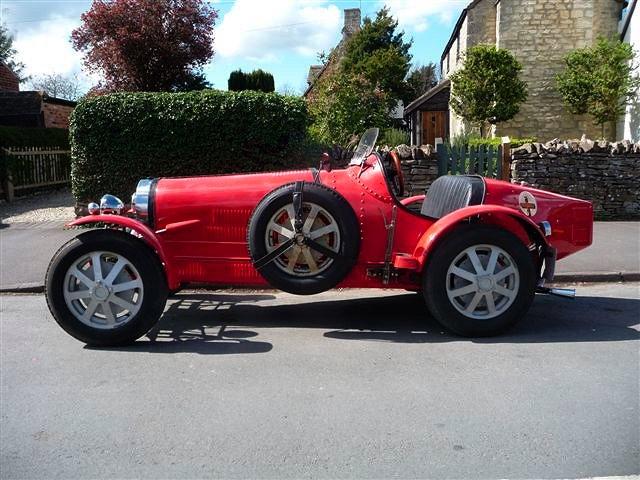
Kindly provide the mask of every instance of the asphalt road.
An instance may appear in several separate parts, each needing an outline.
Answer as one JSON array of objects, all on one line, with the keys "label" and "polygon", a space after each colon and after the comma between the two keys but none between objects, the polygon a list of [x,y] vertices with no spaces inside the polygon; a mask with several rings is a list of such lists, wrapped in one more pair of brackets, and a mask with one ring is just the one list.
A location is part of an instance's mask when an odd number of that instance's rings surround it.
[{"label": "asphalt road", "polygon": [[80,233],[77,229],[63,230],[63,222],[42,222],[40,223],[10,224],[0,224],[0,289],[19,287],[29,287],[43,285],[47,267],[51,258],[60,247],[69,240]]},{"label": "asphalt road", "polygon": [[294,478],[417,478],[567,478],[640,473],[639,340],[640,304],[638,283],[581,286],[576,301],[538,296],[529,315],[507,336],[473,341],[450,336],[425,315],[419,295],[395,291],[335,291],[308,298],[270,292],[181,294],[171,301],[152,338],[118,350],[88,348],[65,334],[51,319],[42,296],[1,296],[0,477],[5,478]]}]

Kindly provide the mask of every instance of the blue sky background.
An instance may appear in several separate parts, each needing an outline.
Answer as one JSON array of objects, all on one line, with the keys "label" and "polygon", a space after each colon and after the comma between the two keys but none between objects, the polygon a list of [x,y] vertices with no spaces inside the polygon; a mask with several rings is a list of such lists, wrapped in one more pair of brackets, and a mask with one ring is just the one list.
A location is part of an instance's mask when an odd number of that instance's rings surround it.
[{"label": "blue sky background", "polygon": [[[239,67],[248,72],[259,67],[273,73],[277,90],[302,91],[306,85],[306,77],[309,65],[317,63],[316,52],[330,50],[340,39],[343,22],[343,9],[360,7],[364,16],[372,16],[384,5],[388,6],[408,38],[413,38],[414,43],[411,50],[414,64],[438,63],[443,49],[457,18],[468,0],[328,0],[220,0],[210,2],[220,12],[215,31],[214,48],[216,53],[212,61],[205,69],[207,79],[217,88],[226,89],[229,73]],[[80,24],[80,15],[90,7],[91,0],[0,0],[0,21],[7,26],[14,36],[19,58],[26,65],[28,74],[35,75],[57,73],[67,76],[77,76],[87,89],[98,79],[87,76],[82,72],[81,55],[73,50],[69,42],[70,32]]]}]

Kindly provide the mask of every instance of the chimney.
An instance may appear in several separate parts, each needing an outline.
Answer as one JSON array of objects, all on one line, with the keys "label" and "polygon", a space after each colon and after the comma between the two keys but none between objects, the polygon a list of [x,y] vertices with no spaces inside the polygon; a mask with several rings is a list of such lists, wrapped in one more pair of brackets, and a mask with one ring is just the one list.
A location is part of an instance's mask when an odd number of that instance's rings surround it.
[{"label": "chimney", "polygon": [[356,33],[360,30],[361,22],[361,12],[359,8],[355,8],[351,9],[344,9],[344,26],[342,30],[343,36],[345,39]]}]

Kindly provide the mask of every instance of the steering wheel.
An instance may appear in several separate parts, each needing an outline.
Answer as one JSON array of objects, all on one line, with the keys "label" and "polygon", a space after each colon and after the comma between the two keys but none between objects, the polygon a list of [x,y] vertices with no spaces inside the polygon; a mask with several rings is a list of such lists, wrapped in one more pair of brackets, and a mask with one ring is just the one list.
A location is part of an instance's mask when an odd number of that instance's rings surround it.
[{"label": "steering wheel", "polygon": [[387,170],[387,173],[391,182],[394,192],[398,196],[404,195],[404,178],[400,159],[396,151],[393,150],[389,152],[390,157],[389,166],[393,165],[393,171],[395,172],[391,173],[391,169]]}]

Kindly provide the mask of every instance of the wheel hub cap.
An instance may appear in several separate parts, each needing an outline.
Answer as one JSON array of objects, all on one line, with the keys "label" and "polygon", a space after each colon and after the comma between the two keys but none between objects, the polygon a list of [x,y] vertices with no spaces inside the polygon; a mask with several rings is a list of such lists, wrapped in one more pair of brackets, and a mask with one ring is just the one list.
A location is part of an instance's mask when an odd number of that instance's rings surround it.
[{"label": "wheel hub cap", "polygon": [[496,317],[507,311],[516,299],[519,289],[519,272],[516,263],[504,249],[494,245],[479,244],[469,247],[456,256],[449,266],[446,279],[446,292],[450,302],[461,314],[469,318],[482,320]]},{"label": "wheel hub cap", "polygon": [[492,291],[494,286],[494,282],[491,276],[479,276],[477,282],[478,282],[478,286],[481,291],[487,292]]},{"label": "wheel hub cap", "polygon": [[305,236],[302,234],[296,234],[295,237],[295,241],[298,246],[303,246],[305,243]]},{"label": "wheel hub cap", "polygon": [[119,254],[105,251],[88,252],[75,260],[66,272],[63,290],[64,299],[70,313],[81,322],[93,328],[102,329],[110,329],[118,327],[132,320],[137,314],[141,307],[144,294],[144,288],[141,276],[133,264],[126,258]]},{"label": "wheel hub cap", "polygon": [[110,292],[108,288],[100,283],[99,282],[93,290],[93,296],[97,299],[103,301],[107,299],[110,294]]}]

